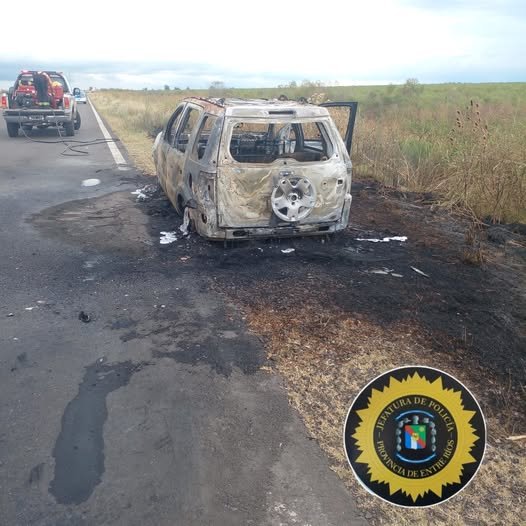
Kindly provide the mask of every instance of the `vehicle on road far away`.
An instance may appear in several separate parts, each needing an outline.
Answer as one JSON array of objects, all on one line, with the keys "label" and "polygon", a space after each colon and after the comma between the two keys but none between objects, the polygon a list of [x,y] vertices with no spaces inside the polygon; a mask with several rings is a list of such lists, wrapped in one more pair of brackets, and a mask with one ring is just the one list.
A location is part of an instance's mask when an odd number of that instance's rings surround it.
[{"label": "vehicle on road far away", "polygon": [[[357,102],[331,102],[320,106],[284,100],[201,99],[192,97],[184,100],[177,108],[155,140],[153,154],[158,178],[162,187],[179,214],[185,214],[193,227],[200,235],[210,239],[244,239],[254,237],[320,235],[338,231],[347,227],[351,202],[351,163],[350,154]],[[330,112],[336,112],[334,121]]]},{"label": "vehicle on road far away", "polygon": [[7,94],[2,94],[1,103],[9,137],[18,137],[20,127],[26,133],[36,126],[40,128],[46,128],[50,126],[59,126],[63,128],[66,136],[73,136],[76,130],[80,129],[81,117],[77,110],[77,103],[68,82],[62,73],[51,71],[36,71],[22,70]]},{"label": "vehicle on road far away", "polygon": [[87,104],[87,97],[86,93],[78,88],[74,88],[73,93],[77,103],[80,103]]}]

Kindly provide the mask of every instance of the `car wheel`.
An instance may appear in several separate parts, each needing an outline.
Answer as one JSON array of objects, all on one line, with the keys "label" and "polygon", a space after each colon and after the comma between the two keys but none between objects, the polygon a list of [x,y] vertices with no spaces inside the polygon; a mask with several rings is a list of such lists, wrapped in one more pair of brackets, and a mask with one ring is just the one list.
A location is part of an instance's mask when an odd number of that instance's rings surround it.
[{"label": "car wheel", "polygon": [[8,136],[12,138],[16,137],[18,136],[19,124],[17,123],[7,123],[7,128]]},{"label": "car wheel", "polygon": [[63,126],[64,126],[65,135],[69,137],[74,136],[75,133],[74,128],[74,121],[67,121],[69,122],[65,122]]},{"label": "car wheel", "polygon": [[74,127],[75,131],[76,130],[80,129],[81,123],[81,118],[80,113],[77,112],[76,115]]}]

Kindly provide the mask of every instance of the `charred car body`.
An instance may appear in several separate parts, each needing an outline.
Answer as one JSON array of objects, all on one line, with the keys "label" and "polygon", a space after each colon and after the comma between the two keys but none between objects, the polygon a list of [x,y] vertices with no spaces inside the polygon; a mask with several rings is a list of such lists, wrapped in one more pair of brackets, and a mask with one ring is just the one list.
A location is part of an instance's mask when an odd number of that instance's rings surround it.
[{"label": "charred car body", "polygon": [[[208,239],[237,239],[261,237],[327,234],[341,230],[347,226],[351,202],[351,168],[350,151],[357,103],[329,103],[319,106],[289,101],[187,98],[179,105],[154,143],[153,155],[160,184],[178,212],[187,214],[197,232]],[[345,111],[345,117],[338,128],[329,110]]]},{"label": "charred car body", "polygon": [[75,131],[79,129],[81,122],[75,98],[66,79],[61,73],[53,71],[35,71],[23,70],[16,79],[14,86],[9,89],[9,94],[2,94],[2,106],[4,110],[3,115],[6,122],[9,137],[18,137],[20,126],[25,131],[30,131],[33,126],[44,128],[51,126],[63,126],[66,136],[73,136]]}]

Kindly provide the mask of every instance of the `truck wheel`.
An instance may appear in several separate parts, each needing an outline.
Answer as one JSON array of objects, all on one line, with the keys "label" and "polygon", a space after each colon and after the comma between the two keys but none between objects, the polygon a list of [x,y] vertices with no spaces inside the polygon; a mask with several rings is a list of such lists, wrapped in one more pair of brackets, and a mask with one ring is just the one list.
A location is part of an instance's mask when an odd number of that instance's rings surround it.
[{"label": "truck wheel", "polygon": [[74,136],[75,132],[74,131],[74,121],[67,121],[69,122],[65,122],[63,126],[64,126],[65,135],[69,137]]},{"label": "truck wheel", "polygon": [[18,135],[19,128],[19,124],[17,123],[7,123],[7,128],[8,136],[12,138],[17,137]]},{"label": "truck wheel", "polygon": [[79,130],[81,126],[81,118],[80,113],[77,112],[76,115],[74,126],[74,128],[75,130]]}]

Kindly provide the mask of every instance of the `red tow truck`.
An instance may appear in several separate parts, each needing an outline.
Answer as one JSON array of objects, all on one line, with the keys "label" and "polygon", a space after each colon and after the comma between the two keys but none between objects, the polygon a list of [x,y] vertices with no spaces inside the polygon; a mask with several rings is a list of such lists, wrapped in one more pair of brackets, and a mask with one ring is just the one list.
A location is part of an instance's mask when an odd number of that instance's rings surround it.
[{"label": "red tow truck", "polygon": [[72,91],[67,80],[62,73],[54,71],[40,71],[22,70],[8,93],[1,94],[1,103],[9,137],[18,137],[20,128],[25,132],[30,131],[33,127],[46,128],[51,126],[62,127],[66,136],[73,136],[76,130],[80,129],[81,117],[77,110],[77,103],[74,95],[77,88]]}]

